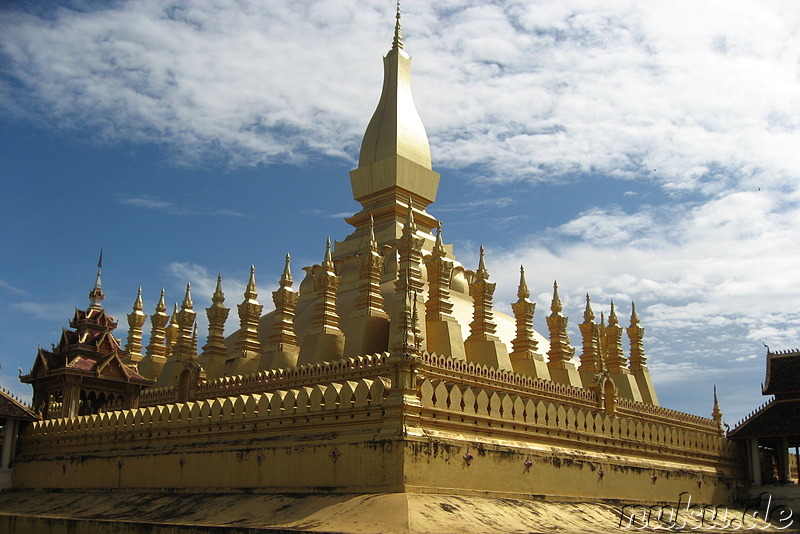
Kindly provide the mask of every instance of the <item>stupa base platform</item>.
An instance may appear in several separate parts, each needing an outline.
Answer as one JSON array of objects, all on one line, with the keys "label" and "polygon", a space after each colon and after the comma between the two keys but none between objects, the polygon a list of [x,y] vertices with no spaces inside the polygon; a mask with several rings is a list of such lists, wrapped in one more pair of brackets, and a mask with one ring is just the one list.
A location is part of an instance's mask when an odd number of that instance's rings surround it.
[{"label": "stupa base platform", "polygon": [[[217,494],[205,493],[53,492],[11,491],[0,494],[0,531],[21,534],[87,534],[104,533],[125,534],[191,534],[202,533],[253,534],[259,532],[282,533],[335,533],[362,534],[517,533],[545,532],[574,533],[618,533],[625,530],[651,532],[664,530],[653,522],[650,528],[638,524],[620,528],[621,512],[635,510],[625,503],[610,502],[554,502],[541,497],[534,499],[493,498],[477,496],[413,493],[356,494],[312,494],[306,495],[238,493]],[[742,509],[729,508],[730,518],[741,517]],[[717,529],[716,532],[733,532],[741,529]],[[691,517],[685,510],[679,519]],[[629,525],[625,515],[623,523]]]}]

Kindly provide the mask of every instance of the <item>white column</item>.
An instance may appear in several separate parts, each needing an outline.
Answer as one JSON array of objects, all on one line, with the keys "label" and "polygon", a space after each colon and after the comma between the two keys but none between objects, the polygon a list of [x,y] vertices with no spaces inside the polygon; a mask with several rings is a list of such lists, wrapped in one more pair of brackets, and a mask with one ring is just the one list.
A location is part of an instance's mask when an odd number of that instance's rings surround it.
[{"label": "white column", "polygon": [[16,429],[16,420],[8,419],[5,428],[5,434],[3,442],[2,457],[0,460],[0,468],[7,469],[10,467],[15,440]]},{"label": "white column", "polygon": [[760,486],[762,482],[761,479],[761,467],[759,459],[758,446],[758,438],[748,438],[748,453],[750,472],[750,477],[754,486]]}]

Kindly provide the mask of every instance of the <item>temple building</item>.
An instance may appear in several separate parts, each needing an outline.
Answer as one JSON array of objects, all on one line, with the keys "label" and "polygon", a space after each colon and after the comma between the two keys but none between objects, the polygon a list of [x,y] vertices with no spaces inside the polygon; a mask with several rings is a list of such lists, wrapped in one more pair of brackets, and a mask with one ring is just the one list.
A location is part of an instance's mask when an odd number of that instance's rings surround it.
[{"label": "temple building", "polygon": [[751,483],[751,497],[767,492],[775,496],[776,501],[789,505],[795,510],[800,509],[800,476],[797,469],[800,464],[800,350],[789,350],[772,352],[768,349],[766,357],[766,374],[761,393],[772,397],[735,426],[728,434],[728,438],[743,444],[746,452],[748,477]]},{"label": "temple building", "polygon": [[[32,495],[17,514],[32,518],[48,509],[69,510],[63,520],[92,521],[104,517],[103,498],[80,499],[80,495],[111,489],[136,495],[115,501],[113,519],[151,524],[220,525],[339,531],[450,532],[454,527],[423,519],[430,506],[439,510],[465,503],[464,518],[495,517],[495,531],[511,531],[511,514],[529,529],[536,528],[525,503],[496,515],[498,503],[540,501],[622,501],[636,504],[666,502],[689,490],[702,503],[726,503],[741,497],[742,466],[736,447],[725,438],[719,409],[708,418],[661,408],[646,362],[643,327],[634,305],[624,315],[614,302],[600,313],[587,294],[577,358],[556,282],[546,320],[547,334],[533,328],[535,310],[522,266],[512,317],[494,309],[491,261],[482,247],[470,258],[456,258],[446,239],[446,223],[433,215],[440,175],[433,170],[427,134],[414,104],[411,89],[411,59],[404,49],[398,9],[392,45],[383,60],[384,80],[379,102],[364,134],[357,168],[349,173],[352,192],[362,209],[346,220],[354,229],[340,241],[320,235],[320,264],[295,268],[289,255],[276,259],[284,268],[270,306],[259,290],[254,266],[237,307],[239,330],[225,333],[224,326],[231,311],[221,278],[205,310],[209,324],[205,345],[198,347],[197,300],[190,287],[169,316],[163,291],[152,315],[149,343],[141,338],[146,319],[140,292],[128,317],[129,333],[125,351],[111,333],[117,323],[102,310],[99,274],[86,311],[78,310],[53,351],[39,350],[31,372],[21,378],[34,386],[34,409],[43,417],[21,433],[14,472],[14,488]],[[159,517],[156,506],[131,506],[129,502],[154,502],[156,493],[173,515]],[[201,494],[202,506],[183,506],[182,494]],[[229,494],[253,505],[246,513],[222,497]],[[399,520],[394,531],[381,522]],[[350,526],[335,523],[346,515]]]}]

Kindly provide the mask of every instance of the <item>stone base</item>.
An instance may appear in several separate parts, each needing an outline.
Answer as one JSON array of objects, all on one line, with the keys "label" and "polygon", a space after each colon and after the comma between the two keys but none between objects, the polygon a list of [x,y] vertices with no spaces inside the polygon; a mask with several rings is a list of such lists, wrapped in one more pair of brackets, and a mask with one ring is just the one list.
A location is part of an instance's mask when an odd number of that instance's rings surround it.
[{"label": "stone base", "polygon": [[517,358],[514,352],[510,356],[513,369],[517,373],[545,380],[552,380],[548,366],[543,357],[535,354],[529,355],[521,355]]},{"label": "stone base", "polygon": [[[616,534],[620,532],[620,512],[625,503],[581,502],[556,502],[515,498],[500,499],[474,496],[417,493],[277,495],[256,494],[102,493],[71,492],[66,493],[5,492],[0,495],[0,531],[21,534],[95,534],[99,532],[113,532],[117,534],[227,534],[334,532],[352,534],[383,533],[387,534],[502,533],[552,532]],[[741,509],[732,508],[733,516],[741,517]]]},{"label": "stone base", "polygon": [[343,358],[350,358],[365,354],[372,354],[381,353],[387,350],[388,346],[389,332],[389,320],[388,316],[375,316],[362,315],[351,318],[347,321],[345,342],[343,352]]},{"label": "stone base", "polygon": [[579,388],[582,387],[582,381],[581,376],[574,363],[566,361],[553,364],[554,363],[548,363],[548,367],[552,381],[555,382],[568,385]]},{"label": "stone base", "polygon": [[512,371],[513,367],[505,344],[497,339],[478,339],[468,338],[464,343],[467,360],[474,363],[485,365],[491,368]]},{"label": "stone base", "polygon": [[440,355],[446,355],[459,360],[467,360],[466,353],[460,325],[455,320],[449,321],[427,321],[427,348],[428,352]]},{"label": "stone base", "polygon": [[321,363],[327,361],[334,361],[342,358],[345,339],[343,334],[339,331],[332,333],[321,333],[309,334],[302,340],[297,365],[300,366]]},{"label": "stone base", "polygon": [[643,366],[638,369],[631,371],[634,377],[640,393],[643,402],[659,406],[659,402],[647,367]]},{"label": "stone base", "polygon": [[267,351],[262,356],[258,369],[260,371],[274,369],[285,369],[297,366],[299,355],[299,347],[289,346],[286,347]]},{"label": "stone base", "polygon": [[635,401],[636,402],[643,402],[637,382],[633,375],[626,369],[624,369],[619,373],[612,373],[611,376],[617,389],[617,395],[620,397]]}]

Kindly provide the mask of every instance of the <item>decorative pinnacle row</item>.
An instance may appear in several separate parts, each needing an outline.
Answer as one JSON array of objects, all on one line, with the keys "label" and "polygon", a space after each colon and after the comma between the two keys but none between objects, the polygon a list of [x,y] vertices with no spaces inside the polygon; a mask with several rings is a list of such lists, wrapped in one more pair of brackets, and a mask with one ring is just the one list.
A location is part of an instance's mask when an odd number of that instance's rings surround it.
[{"label": "decorative pinnacle row", "polygon": [[299,296],[291,289],[293,282],[290,267],[290,256],[287,252],[285,259],[285,266],[279,282],[280,287],[271,294],[275,307],[275,313],[272,328],[268,340],[270,349],[282,349],[288,346],[297,347],[297,341],[294,329],[295,308]]},{"label": "decorative pinnacle row", "polygon": [[639,318],[636,312],[635,303],[632,301],[632,311],[630,321],[630,326],[626,329],[630,343],[630,370],[636,371],[646,367],[646,359],[643,347],[643,338],[645,330],[639,323]]},{"label": "decorative pinnacle row", "polygon": [[379,253],[374,234],[374,223],[372,215],[370,215],[369,234],[369,241],[365,253],[358,255],[359,271],[361,283],[356,301],[356,311],[374,317],[387,317],[383,307],[383,300],[380,290],[380,283],[383,272],[383,258]]},{"label": "decorative pinnacle row", "polygon": [[132,312],[127,315],[127,319],[129,327],[127,342],[128,359],[129,363],[136,364],[143,359],[142,348],[142,327],[146,320],[146,316],[143,312],[142,291],[141,286],[139,286],[137,296],[133,305]]},{"label": "decorative pinnacle row", "polygon": [[547,323],[550,335],[549,363],[560,364],[563,362],[568,362],[574,356],[574,350],[570,344],[570,340],[567,332],[568,318],[561,313],[563,305],[559,296],[557,282],[554,282],[554,286],[553,298],[551,304],[551,315],[546,318]]},{"label": "decorative pinnacle row", "polygon": [[608,325],[603,332],[606,338],[605,363],[609,370],[613,373],[619,371],[627,366],[627,360],[624,355],[622,344],[622,328],[619,324],[618,318],[615,309],[614,301],[612,299],[610,312],[608,320]]},{"label": "decorative pinnacle row", "polygon": [[316,295],[316,301],[314,315],[312,316],[310,333],[339,333],[339,317],[336,310],[337,302],[337,291],[341,278],[335,274],[335,266],[332,260],[330,236],[326,243],[326,249],[321,268],[313,277],[313,284]]},{"label": "decorative pinnacle row", "polygon": [[161,360],[165,357],[167,352],[166,341],[166,333],[165,329],[170,317],[166,315],[165,292],[163,288],[161,288],[160,298],[155,308],[155,313],[151,315],[151,331],[150,342],[146,349],[146,357],[151,360],[155,359]]},{"label": "decorative pinnacle row", "polygon": [[520,265],[520,280],[518,288],[518,301],[512,304],[513,312],[515,316],[516,328],[516,336],[512,343],[512,351],[511,356],[514,358],[529,358],[538,352],[538,344],[534,337],[533,319],[535,310],[535,304],[529,300],[530,294],[525,277],[524,267]]},{"label": "decorative pinnacle row", "polygon": [[177,312],[177,317],[178,335],[172,350],[175,361],[188,361],[196,359],[197,356],[196,349],[193,350],[193,342],[192,338],[194,329],[196,314],[193,310],[193,306],[191,294],[191,286],[188,282],[186,291],[180,311]]},{"label": "decorative pinnacle row", "polygon": [[468,339],[496,340],[495,331],[497,326],[493,321],[493,311],[492,313],[493,295],[497,284],[488,282],[489,277],[489,273],[486,267],[484,255],[484,249],[481,244],[480,250],[478,268],[476,272],[475,281],[469,284],[469,294],[473,298],[474,308],[473,322],[470,325],[470,335]]},{"label": "decorative pinnacle row", "polygon": [[429,293],[426,305],[426,321],[432,321],[455,320],[452,313],[453,305],[450,299],[450,281],[454,262],[447,258],[442,239],[442,222],[438,223],[436,239],[431,256],[429,256],[426,262],[429,286]]},{"label": "decorative pinnacle row", "polygon": [[422,341],[422,337],[414,316],[417,309],[417,300],[422,293],[423,287],[422,275],[420,265],[424,240],[416,236],[416,227],[413,216],[412,200],[409,196],[407,217],[401,236],[396,243],[396,248],[399,254],[398,277],[395,283],[394,303],[392,309],[392,322],[393,342],[390,347],[392,350],[404,353],[416,352]]},{"label": "decorative pinnacle row", "polygon": [[251,264],[250,271],[250,277],[244,293],[244,299],[242,303],[238,305],[238,312],[240,320],[240,324],[241,334],[235,346],[240,358],[252,358],[260,356],[260,342],[258,332],[259,320],[263,307],[257,300],[257,291],[255,275],[255,267]]},{"label": "decorative pinnacle row", "polygon": [[223,365],[227,358],[227,354],[224,342],[224,326],[229,314],[230,309],[224,306],[224,295],[222,287],[221,275],[218,275],[215,291],[212,297],[212,305],[206,309],[206,313],[208,320],[208,332],[207,341],[203,348],[203,352],[208,361],[214,361]]},{"label": "decorative pinnacle row", "polygon": [[591,299],[587,292],[586,299],[586,304],[584,312],[584,322],[579,325],[582,336],[582,341],[583,351],[581,357],[580,371],[589,371],[595,373],[599,371],[602,364],[601,343],[601,330],[599,325],[594,322],[595,316],[591,306]]}]

